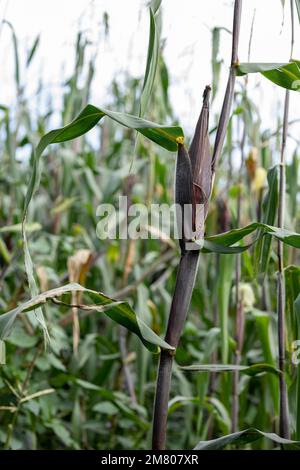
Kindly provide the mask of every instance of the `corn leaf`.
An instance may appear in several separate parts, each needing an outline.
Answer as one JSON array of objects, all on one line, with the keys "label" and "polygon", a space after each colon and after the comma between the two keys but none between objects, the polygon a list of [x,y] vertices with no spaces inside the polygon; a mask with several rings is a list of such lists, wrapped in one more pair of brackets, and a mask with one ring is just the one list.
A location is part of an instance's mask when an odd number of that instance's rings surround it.
[{"label": "corn leaf", "polygon": [[220,438],[215,439],[207,441],[200,441],[194,449],[195,450],[220,450],[231,444],[240,445],[244,445],[255,441],[263,437],[277,444],[284,445],[289,448],[300,449],[300,441],[294,441],[283,438],[274,433],[266,433],[254,428],[250,428],[245,430],[227,435]]},{"label": "corn leaf", "polygon": [[[284,229],[261,223],[256,222],[242,228],[236,229],[217,235],[206,237],[203,247],[204,252],[232,253],[236,253],[244,251],[256,242],[259,238],[264,236],[267,234],[273,236],[284,243],[298,249],[300,248],[300,234]],[[259,231],[255,241],[247,246],[231,246],[257,231]],[[234,248],[234,251],[225,251],[229,248]]]},{"label": "corn leaf", "polygon": [[232,282],[235,263],[235,256],[228,257],[224,255],[220,255],[219,260],[217,283],[217,291],[218,313],[220,318],[221,336],[221,352],[222,362],[226,364],[228,362],[229,348],[229,315],[230,295]]},{"label": "corn leaf", "polygon": [[[1,227],[0,229],[0,233],[20,233],[22,230],[22,224],[12,224],[14,225],[9,225]],[[36,222],[34,222],[26,224],[26,232],[30,233],[31,232],[38,231],[42,229],[42,225],[40,223]]]},{"label": "corn leaf", "polygon": [[[272,225],[274,224],[277,216],[278,200],[279,192],[279,169],[278,164],[268,171],[268,177],[267,175],[269,189],[263,201],[262,207],[263,211],[263,223],[267,224]],[[271,235],[266,234],[265,236],[261,236],[257,237],[259,238],[255,248],[255,256],[254,254],[255,261],[256,271],[265,274],[268,267],[271,249],[271,245],[272,239]],[[263,235],[263,228],[258,232]]]},{"label": "corn leaf", "polygon": [[218,56],[219,56],[220,38],[220,34],[221,28],[217,27],[215,27],[212,31],[212,54],[211,58],[212,70],[212,100],[214,100],[217,93],[219,83],[221,67],[221,61]]},{"label": "corn leaf", "polygon": [[[256,329],[259,337],[262,350],[263,354],[263,360],[275,367],[276,361],[276,356],[274,353],[274,341],[273,332],[270,326],[270,322],[271,318],[270,314],[260,310],[254,309],[252,313],[254,317]],[[268,375],[267,378],[273,402],[273,406],[276,414],[278,411],[279,396],[278,389],[278,383],[276,379],[273,375]]]},{"label": "corn leaf", "polygon": [[28,54],[26,61],[26,65],[27,69],[29,67],[36,52],[40,41],[40,35],[38,35],[35,39],[31,48]]},{"label": "corn leaf", "polygon": [[64,286],[46,291],[23,303],[16,308],[0,316],[0,341],[6,339],[11,333],[14,327],[17,317],[21,314],[34,310],[44,304],[48,301],[69,293],[76,292],[81,292],[89,297],[95,303],[90,306],[91,310],[102,312],[113,320],[138,336],[146,347],[153,353],[158,353],[160,348],[170,350],[174,349],[154,333],[135,313],[127,302],[114,300],[99,292],[88,289],[76,283],[71,283]]},{"label": "corn leaf", "polygon": [[[87,105],[79,115],[68,125],[62,128],[56,129],[51,131],[42,137],[36,149],[33,161],[33,168],[30,181],[27,190],[22,221],[22,228],[25,268],[31,295],[33,297],[38,295],[38,290],[34,274],[33,264],[30,253],[26,233],[26,218],[29,205],[32,198],[39,185],[41,172],[40,160],[43,153],[50,144],[68,141],[83,135],[93,128],[105,115],[113,120],[126,127],[136,130],[162,147],[172,151],[177,151],[177,144],[176,139],[183,136],[183,132],[180,126],[162,126],[142,119],[132,115],[97,108],[92,105]],[[35,316],[42,327],[46,338],[49,337],[46,324],[41,310],[39,307],[35,312]]]},{"label": "corn leaf", "polygon": [[238,371],[243,374],[251,376],[255,376],[255,375],[268,372],[276,375],[280,375],[280,371],[270,364],[260,363],[249,366],[228,364],[202,364],[198,365],[182,366],[181,369],[190,372],[229,372]]},{"label": "corn leaf", "polygon": [[294,60],[288,63],[242,63],[237,66],[237,75],[241,76],[245,75],[249,73],[260,73],[268,79],[277,85],[290,90],[299,91],[300,83],[300,61]]},{"label": "corn leaf", "polygon": [[161,5],[162,1],[163,0],[151,0],[150,5],[149,5],[154,14],[156,14],[158,11]]}]

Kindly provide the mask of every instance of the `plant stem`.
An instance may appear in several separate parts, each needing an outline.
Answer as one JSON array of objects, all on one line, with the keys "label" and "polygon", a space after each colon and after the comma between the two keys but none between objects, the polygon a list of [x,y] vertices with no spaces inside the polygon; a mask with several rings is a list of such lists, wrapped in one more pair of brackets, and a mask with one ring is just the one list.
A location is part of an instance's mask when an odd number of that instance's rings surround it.
[{"label": "plant stem", "polygon": [[[225,94],[217,131],[212,160],[212,170],[214,175],[216,164],[220,156],[223,146],[227,130],[234,94],[234,89],[236,77],[236,66],[238,62],[238,50],[240,30],[242,6],[242,0],[235,0],[234,7],[233,29],[232,36],[232,44],[231,65]],[[233,409],[233,420],[232,427],[237,427],[238,403],[237,387],[238,383],[238,376],[234,375]],[[241,277],[237,271],[236,275],[236,279]],[[241,260],[237,260],[237,270],[239,265]],[[238,291],[238,285],[236,282],[236,288]]]},{"label": "plant stem", "polygon": [[37,360],[40,354],[43,349],[43,345],[42,343],[37,346],[36,351],[32,360],[27,370],[26,376],[21,388],[21,392],[17,402],[17,406],[12,419],[11,424],[10,422],[7,429],[7,433],[6,440],[4,446],[4,450],[9,450],[14,431],[17,423],[17,419],[22,405],[22,399],[25,395],[28,387],[31,376]]},{"label": "plant stem", "polygon": [[[235,353],[235,366],[240,364],[243,342],[244,330],[244,315],[243,306],[241,300],[240,290],[241,272],[241,255],[237,253],[236,260],[235,287],[236,289],[235,295],[236,311],[236,321],[235,330],[237,347]],[[236,432],[238,428],[239,400],[239,379],[240,375],[238,370],[233,372],[233,386],[232,409],[232,432]],[[246,126],[244,121],[243,133],[240,147],[241,153],[241,163],[239,171],[238,188],[237,213],[237,227],[240,226],[241,215],[242,197],[241,193],[242,175],[245,157],[245,151],[244,151],[246,136]]]},{"label": "plant stem", "polygon": [[241,22],[242,0],[235,0],[234,7],[233,29],[232,36],[232,46],[231,65],[227,85],[219,121],[215,142],[212,160],[212,170],[215,171],[216,164],[220,156],[223,146],[225,138],[233,100],[236,75],[236,66],[238,62],[238,49],[240,29]]},{"label": "plant stem", "polygon": [[[184,326],[191,298],[198,266],[199,251],[190,251],[182,254],[179,265],[174,293],[171,306],[167,330],[165,340],[176,349]],[[152,446],[153,450],[165,450],[169,394],[171,379],[171,375],[173,360],[174,356],[167,351],[161,351],[158,375],[155,402],[153,424],[153,431]]]},{"label": "plant stem", "polygon": [[[287,386],[285,379],[285,287],[284,264],[284,256],[283,243],[278,240],[278,268],[277,291],[277,305],[278,327],[278,365],[279,369],[282,373],[279,378],[280,396],[279,423],[279,431],[281,436],[285,438],[290,438]],[[286,143],[288,131],[288,122],[290,93],[288,89],[285,94],[284,111],[282,137],[280,161],[279,197],[278,218],[278,227],[283,229],[285,216],[285,157]],[[294,42],[294,21],[293,0],[290,1],[291,10],[292,35],[291,40],[291,57],[292,57]]]},{"label": "plant stem", "polygon": [[[280,435],[285,438],[289,438],[289,422],[288,409],[287,388],[284,375],[285,371],[285,281],[284,276],[283,243],[278,240],[278,269],[277,292],[277,304],[278,326],[278,342],[279,364],[279,369],[282,373],[279,380],[280,384]],[[284,201],[285,197],[285,153],[287,130],[287,124],[289,105],[289,91],[286,90],[284,110],[284,124],[283,128],[281,152],[280,163],[280,183],[278,218],[278,227],[282,229],[284,225],[285,205]]]},{"label": "plant stem", "polygon": [[[241,271],[242,266],[241,263],[241,254],[237,254],[236,261],[236,275],[235,279],[236,291],[235,301],[236,305],[236,321],[235,330],[237,347],[235,353],[235,364],[238,365],[240,364],[244,338],[245,318],[240,293]],[[241,160],[238,177],[237,215],[237,227],[240,227],[241,222],[242,200],[242,194],[241,190],[242,186],[243,172],[245,157],[246,127],[246,120],[244,114],[243,119],[243,132],[240,146]],[[239,405],[239,379],[240,375],[238,370],[233,372],[233,380],[232,425],[232,432],[236,432],[238,429]],[[252,19],[248,49],[248,62],[250,62],[250,58],[256,10],[254,10]],[[244,100],[246,101],[247,97],[248,75],[245,78]],[[238,128],[238,136],[239,134],[239,126]]]},{"label": "plant stem", "polygon": [[[181,256],[171,308],[168,323],[167,331],[165,339],[170,344],[176,349],[183,329],[193,290],[197,270],[199,255],[199,250],[195,251],[183,251]],[[154,409],[153,427],[152,448],[155,450],[164,450],[166,442],[166,433],[168,409],[168,405],[171,377],[173,358],[174,355],[162,350],[160,358]],[[225,95],[217,131],[213,155],[210,164],[212,180],[211,187],[212,187],[216,163],[222,150],[226,133],[231,108],[233,99],[236,74],[236,65],[238,61],[238,47],[241,16],[242,0],[235,0],[234,9],[231,66]],[[207,165],[205,152],[207,143],[200,138],[201,131],[197,139],[191,143],[199,150],[200,148],[200,153],[197,157],[193,150],[193,155],[196,159],[198,165]],[[198,121],[199,128],[203,133],[202,138],[207,131],[208,122],[203,115],[204,122]],[[204,94],[204,107],[207,107],[210,87],[207,87]],[[187,196],[189,188],[177,188]],[[195,171],[195,161],[191,158],[193,170]],[[207,209],[208,200],[206,200],[206,207]]]}]

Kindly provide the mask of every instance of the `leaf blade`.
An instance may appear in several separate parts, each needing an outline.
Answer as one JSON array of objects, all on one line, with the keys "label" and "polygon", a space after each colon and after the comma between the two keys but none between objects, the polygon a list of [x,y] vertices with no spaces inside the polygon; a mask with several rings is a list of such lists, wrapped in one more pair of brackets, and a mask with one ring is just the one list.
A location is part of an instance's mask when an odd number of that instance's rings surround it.
[{"label": "leaf blade", "polygon": [[285,445],[295,448],[300,449],[300,441],[294,441],[283,438],[274,433],[266,433],[254,428],[250,428],[245,430],[234,433],[215,439],[208,441],[200,441],[193,450],[220,450],[230,444],[241,445],[253,442],[263,437],[264,437],[278,444]]},{"label": "leaf blade", "polygon": [[152,352],[159,352],[159,348],[170,350],[175,350],[152,331],[140,318],[138,320],[135,313],[128,303],[124,301],[117,301],[100,292],[94,291],[75,283],[71,283],[64,286],[47,291],[43,293],[39,294],[10,311],[0,316],[0,338],[2,341],[10,335],[14,326],[15,321],[21,313],[31,311],[39,307],[48,301],[56,298],[68,293],[75,292],[81,292],[86,294],[97,303],[91,306],[91,309],[102,312],[116,322],[120,324],[138,336],[146,347]]}]

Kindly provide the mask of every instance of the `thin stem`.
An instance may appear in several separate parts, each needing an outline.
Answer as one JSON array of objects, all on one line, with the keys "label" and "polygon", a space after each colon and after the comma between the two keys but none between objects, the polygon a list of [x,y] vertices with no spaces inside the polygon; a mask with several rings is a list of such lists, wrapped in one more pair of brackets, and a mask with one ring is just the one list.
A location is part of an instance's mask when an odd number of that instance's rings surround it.
[{"label": "thin stem", "polygon": [[[278,326],[278,342],[279,364],[279,369],[282,373],[279,378],[280,386],[280,433],[282,437],[289,438],[289,422],[288,407],[287,388],[284,375],[285,371],[285,283],[284,274],[283,243],[278,240],[278,269],[277,292],[277,304]],[[286,90],[284,110],[284,124],[283,128],[281,152],[280,165],[280,183],[278,218],[278,228],[284,228],[285,204],[285,153],[287,130],[289,103],[289,91]]]},{"label": "thin stem", "polygon": [[290,56],[290,60],[292,60],[293,53],[295,40],[295,36],[294,19],[294,0],[290,0],[291,18],[291,47]]},{"label": "thin stem", "polygon": [[[240,293],[241,271],[241,254],[237,254],[236,261],[235,283],[236,291],[235,295],[236,311],[236,322],[235,327],[236,343],[237,345],[235,353],[235,364],[240,365],[244,337],[245,317]],[[243,132],[240,145],[241,161],[239,170],[238,181],[237,213],[237,227],[241,227],[242,195],[241,191],[245,158],[246,126],[246,120],[244,115],[243,117]],[[233,386],[232,409],[232,432],[236,432],[238,429],[239,405],[239,381],[240,375],[238,370],[233,372]],[[253,36],[254,25],[256,10],[254,10],[252,20],[248,48],[248,62],[250,62],[251,49]],[[244,100],[247,100],[248,75],[246,75],[245,80]],[[239,134],[239,127],[238,129],[238,136]]]},{"label": "thin stem", "polygon": [[[213,153],[212,162],[212,172],[215,173],[215,167],[221,153],[226,135],[234,94],[234,90],[236,77],[236,67],[238,63],[238,49],[240,32],[242,5],[242,0],[235,0],[234,9],[232,40],[232,44],[231,65],[225,94],[217,131]],[[235,374],[234,379],[233,408],[233,421],[232,426],[237,427],[238,403],[238,376]],[[240,278],[240,274],[238,272],[236,277]],[[238,283],[236,283],[236,288],[238,292]],[[238,270],[238,263],[237,268]],[[238,310],[238,303],[237,308]]]},{"label": "thin stem", "polygon": [[242,0],[235,0],[234,7],[233,32],[232,33],[232,46],[231,65],[225,94],[217,131],[213,153],[212,162],[212,170],[215,171],[216,164],[220,156],[223,146],[225,138],[232,105],[234,93],[234,89],[236,77],[236,67],[238,63],[238,48],[241,22]]},{"label": "thin stem", "polygon": [[[241,300],[240,290],[241,272],[241,255],[237,253],[236,261],[235,286],[236,290],[235,294],[236,312],[236,322],[235,329],[236,339],[235,364],[238,365],[240,364],[243,342],[244,332],[244,315],[243,306]],[[233,374],[232,420],[232,432],[236,432],[238,428],[239,400],[239,378],[240,376],[239,371],[234,371]],[[245,154],[246,126],[244,121],[243,133],[240,147],[241,153],[241,163],[239,171],[238,188],[237,213],[237,226],[240,226],[242,204],[241,189],[243,167],[244,167]]]},{"label": "thin stem", "polygon": [[[278,326],[278,363],[279,369],[282,373],[279,378],[280,396],[279,423],[280,435],[285,438],[289,438],[290,434],[289,425],[289,417],[288,402],[287,387],[285,379],[285,293],[284,258],[283,242],[278,241],[278,268],[277,291],[277,304]],[[280,162],[279,198],[278,217],[278,228],[284,228],[285,210],[285,159],[286,143],[288,131],[288,122],[290,93],[288,89],[285,94],[283,125],[281,149]],[[291,8],[291,21],[292,25],[291,42],[291,57],[293,52],[294,40],[294,18],[293,1],[291,0],[290,4]]]}]

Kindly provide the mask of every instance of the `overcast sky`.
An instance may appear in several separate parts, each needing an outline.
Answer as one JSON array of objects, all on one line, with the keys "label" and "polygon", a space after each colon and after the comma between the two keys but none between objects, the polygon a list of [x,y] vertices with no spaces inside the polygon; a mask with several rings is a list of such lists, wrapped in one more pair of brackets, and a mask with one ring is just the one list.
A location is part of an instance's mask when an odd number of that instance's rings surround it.
[{"label": "overcast sky", "polygon": [[[37,77],[42,74],[45,84],[52,87],[53,93],[57,95],[59,104],[58,86],[72,69],[73,65],[75,36],[79,26],[85,29],[91,40],[101,45],[97,59],[97,73],[93,86],[92,103],[99,106],[106,105],[111,78],[121,71],[128,70],[136,75],[142,75],[145,67],[149,23],[147,0],[0,0],[0,14],[13,24],[19,40],[21,53],[28,49],[37,34],[41,33],[41,41],[34,65],[26,80],[34,92],[37,86]],[[211,28],[217,26],[232,27],[232,1],[225,0],[162,0],[163,26],[162,37],[166,39],[165,56],[170,75],[172,104],[184,128],[190,131],[194,124],[201,104],[202,89],[211,82]],[[246,61],[253,12],[256,11],[251,56],[251,60],[257,62],[277,62],[289,60],[290,38],[290,19],[287,1],[284,25],[281,0],[244,0],[239,56],[241,62]],[[261,77],[251,77],[249,89],[260,108],[264,122],[264,127],[276,127],[274,116],[284,96],[284,89],[277,88],[269,81]],[[14,98],[13,77],[13,55],[9,30],[3,26],[0,38],[1,72],[0,103],[10,104]],[[230,58],[230,35],[222,33],[221,55],[228,66]],[[110,31],[108,41],[99,38],[100,26],[105,10],[109,16]],[[290,117],[294,119],[299,117],[300,101],[300,93],[293,92]],[[296,40],[294,58],[300,58],[299,25],[296,17]],[[219,112],[222,97],[221,93],[214,106],[213,112]],[[224,91],[226,84],[226,69],[221,86]],[[259,80],[262,86],[256,87]]]}]

